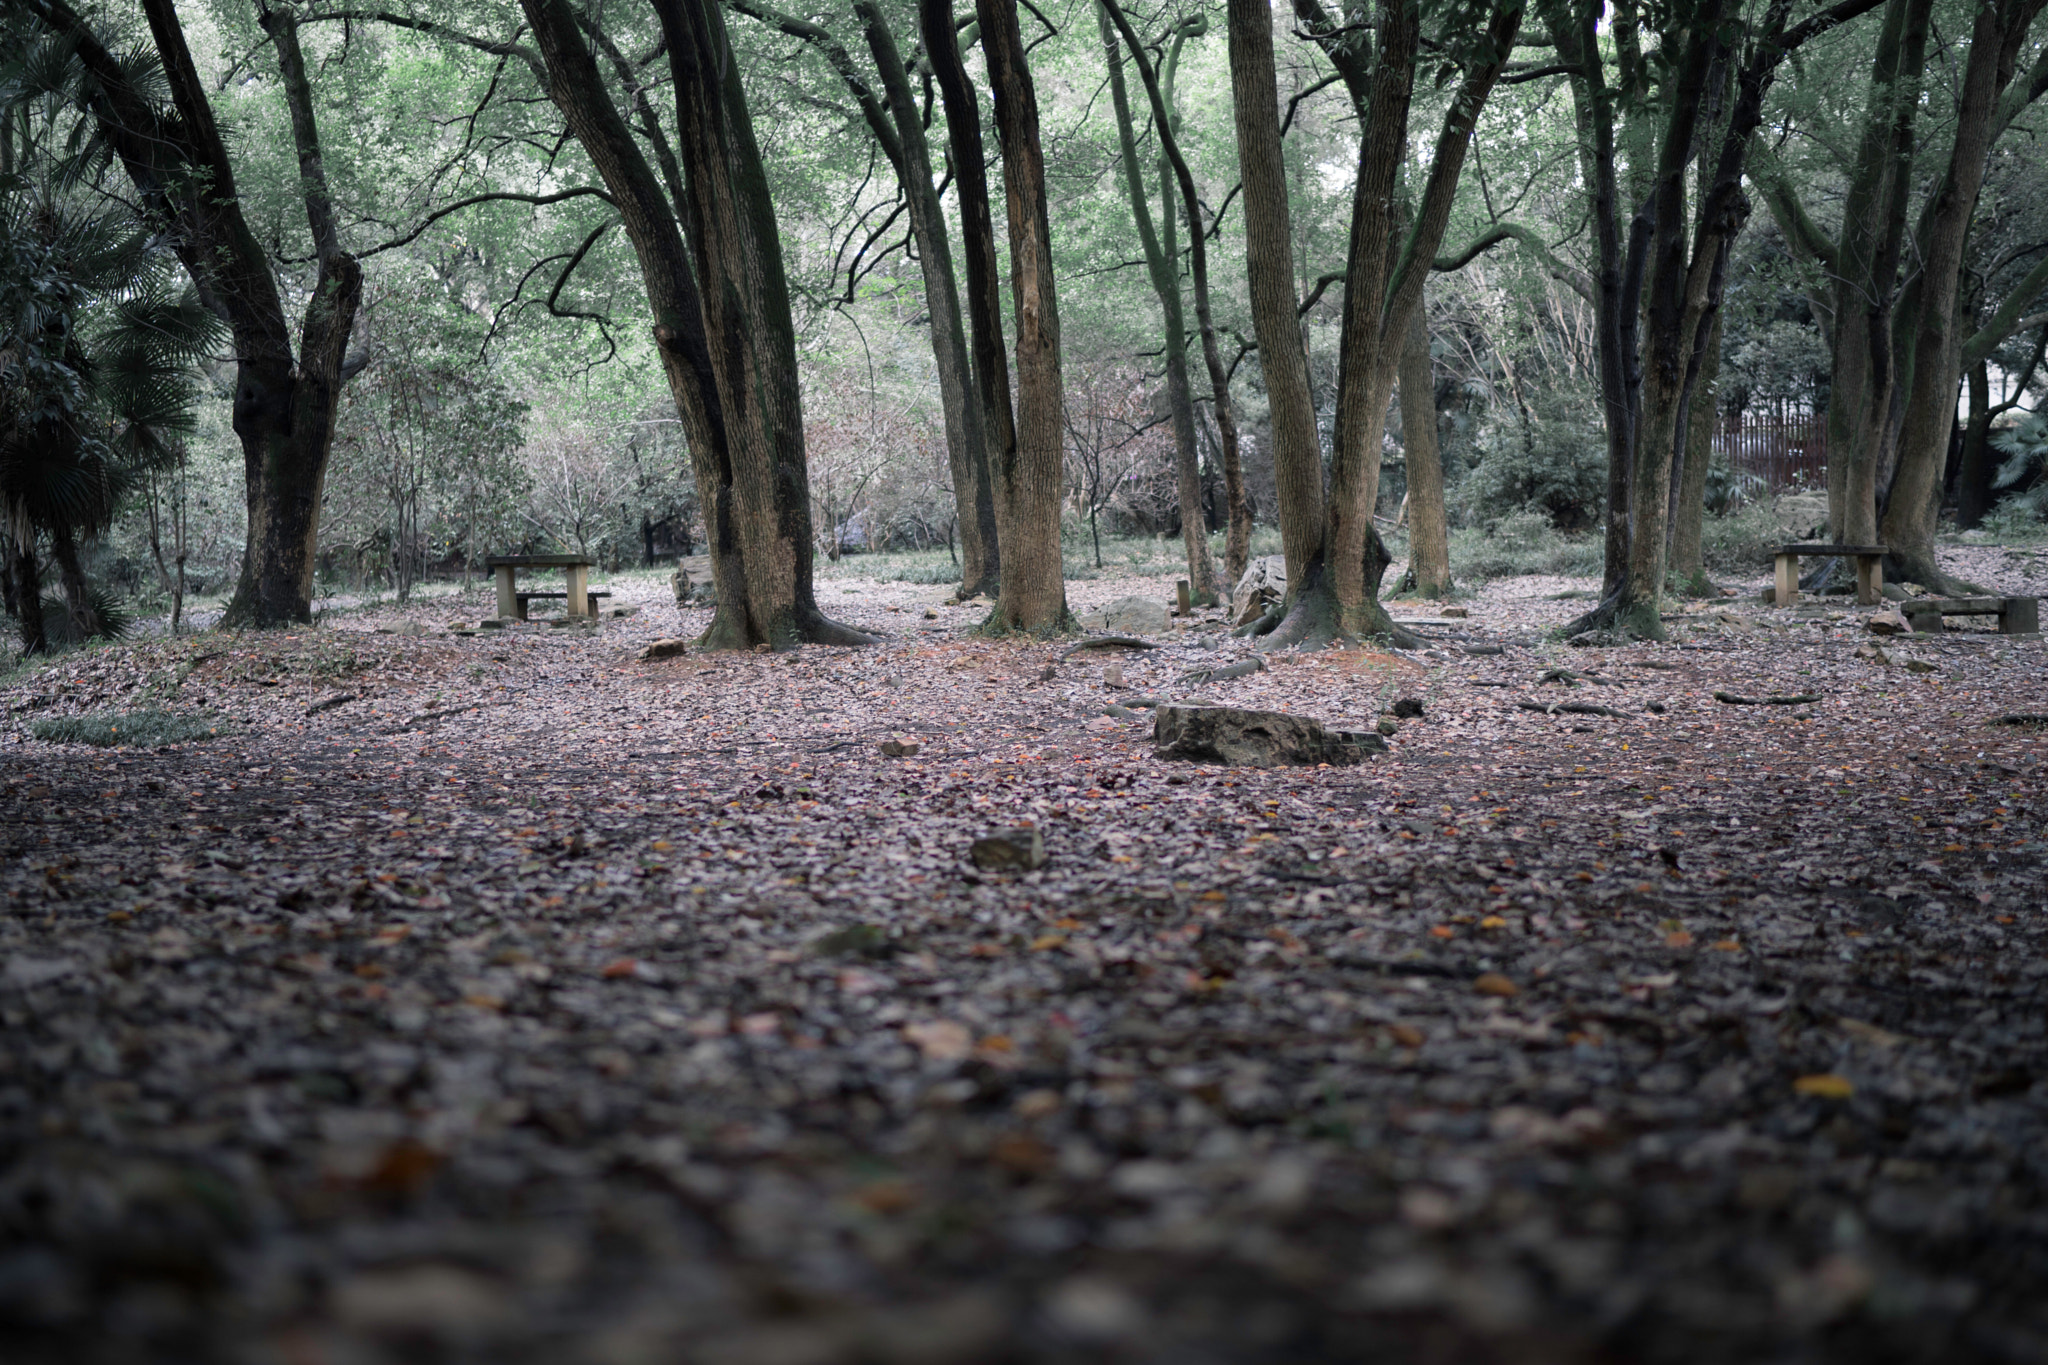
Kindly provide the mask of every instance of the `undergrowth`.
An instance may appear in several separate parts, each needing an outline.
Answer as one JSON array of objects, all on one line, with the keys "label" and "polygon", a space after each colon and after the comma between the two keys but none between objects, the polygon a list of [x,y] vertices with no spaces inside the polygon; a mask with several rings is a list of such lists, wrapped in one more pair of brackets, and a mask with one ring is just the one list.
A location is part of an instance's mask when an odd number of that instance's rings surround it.
[{"label": "undergrowth", "polygon": [[151,708],[125,712],[59,717],[31,722],[29,729],[34,738],[47,742],[84,744],[100,747],[148,747],[197,741],[218,737],[228,725],[221,718],[173,713]]}]

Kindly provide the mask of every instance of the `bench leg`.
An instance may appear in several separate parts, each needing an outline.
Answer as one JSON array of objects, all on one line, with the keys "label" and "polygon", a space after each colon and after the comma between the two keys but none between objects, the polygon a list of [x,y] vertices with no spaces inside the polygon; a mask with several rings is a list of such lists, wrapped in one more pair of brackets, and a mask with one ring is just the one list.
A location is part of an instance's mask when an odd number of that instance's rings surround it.
[{"label": "bench leg", "polygon": [[1871,605],[1882,601],[1882,559],[1878,556],[1856,556],[1857,602],[1862,605]]},{"label": "bench leg", "polygon": [[1785,608],[1798,602],[1798,559],[1797,555],[1779,554],[1775,560],[1775,584],[1774,605]]},{"label": "bench leg", "polygon": [[2004,599],[1998,618],[1998,629],[2001,634],[2038,634],[2038,599],[2034,597],[2017,597]]},{"label": "bench leg", "polygon": [[514,578],[515,570],[509,566],[500,566],[495,569],[497,604],[497,614],[500,619],[519,619],[525,617],[515,594]]},{"label": "bench leg", "polygon": [[587,587],[587,571],[583,566],[573,565],[565,569],[567,593],[565,612],[571,616],[588,616],[592,614]]}]

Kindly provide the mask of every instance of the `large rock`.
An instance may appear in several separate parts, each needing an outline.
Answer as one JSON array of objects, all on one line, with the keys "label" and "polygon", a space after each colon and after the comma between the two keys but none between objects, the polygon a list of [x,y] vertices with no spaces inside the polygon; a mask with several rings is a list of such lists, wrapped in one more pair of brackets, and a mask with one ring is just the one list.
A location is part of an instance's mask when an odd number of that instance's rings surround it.
[{"label": "large rock", "polygon": [[1316,719],[1283,713],[1216,706],[1161,706],[1155,711],[1155,756],[1231,766],[1269,767],[1355,764],[1387,748],[1383,738],[1372,732],[1327,731]]},{"label": "large rock", "polygon": [[1114,633],[1138,635],[1164,634],[1171,630],[1168,609],[1163,602],[1137,596],[1128,596],[1112,602],[1101,611],[1079,617],[1082,628],[1104,630]]},{"label": "large rock", "polygon": [[1231,602],[1231,620],[1234,625],[1245,625],[1257,620],[1269,609],[1283,601],[1287,587],[1287,576],[1284,556],[1275,555],[1252,560],[1233,592]]}]

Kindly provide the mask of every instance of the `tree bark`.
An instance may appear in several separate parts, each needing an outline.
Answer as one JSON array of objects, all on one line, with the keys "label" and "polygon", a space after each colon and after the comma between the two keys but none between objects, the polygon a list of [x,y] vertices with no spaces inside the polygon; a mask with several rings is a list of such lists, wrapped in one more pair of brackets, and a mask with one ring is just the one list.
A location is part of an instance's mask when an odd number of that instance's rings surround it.
[{"label": "tree bark", "polygon": [[1968,415],[1962,442],[1962,449],[1956,484],[1957,525],[1966,530],[1979,526],[1991,508],[1995,467],[1989,440],[1992,413],[1989,392],[1988,364],[1980,360],[1967,371]]},{"label": "tree bark", "polygon": [[[955,31],[951,0],[920,0],[919,15],[925,53],[938,85],[945,114],[959,211],[973,380],[980,408],[983,448],[979,456],[979,475],[990,492],[985,500],[977,490],[974,515],[986,560],[981,590],[988,595],[999,594],[1003,551],[994,498],[994,470],[1014,459],[1017,437],[1001,318],[1001,289],[978,97],[969,78]],[[968,530],[963,516],[960,533],[964,542]]]},{"label": "tree bark", "polygon": [[20,637],[24,655],[35,655],[49,652],[49,643],[46,635],[40,597],[40,568],[32,539],[10,537],[11,579],[17,606]]},{"label": "tree bark", "polygon": [[1712,441],[1718,413],[1716,389],[1721,358],[1724,310],[1716,308],[1707,326],[1707,335],[1701,346],[1696,373],[1686,399],[1683,456],[1673,514],[1671,556],[1671,573],[1694,595],[1704,595],[1712,590],[1703,565],[1704,496],[1712,455]]},{"label": "tree bark", "polygon": [[522,0],[552,98],[603,180],[639,260],[659,355],[685,430],[709,544],[719,605],[702,641],[707,648],[791,647],[801,642],[860,645],[874,638],[825,618],[815,605],[811,584],[812,538],[790,315],[774,222],[721,17],[688,0],[668,0],[656,5],[676,86],[684,204],[672,203],[605,85],[572,8],[562,0]]},{"label": "tree bark", "polygon": [[243,216],[232,164],[171,0],[142,0],[172,110],[167,114],[132,82],[130,68],[107,50],[87,23],[62,0],[23,0],[38,21],[69,42],[93,79],[89,105],[96,123],[135,185],[145,217],[168,235],[205,305],[228,324],[238,360],[232,423],[244,452],[248,524],[241,573],[223,622],[264,628],[308,621],[322,487],[331,445],[345,349],[360,296],[361,274],[355,260],[339,249],[321,165],[319,140],[294,22],[289,13],[264,10],[258,14],[278,54],[299,160],[302,195],[320,264],[296,354],[268,256]]},{"label": "tree bark", "polygon": [[[1214,562],[1210,552],[1202,509],[1192,390],[1187,366],[1185,323],[1178,268],[1170,236],[1163,242],[1153,223],[1123,70],[1122,47],[1106,9],[1098,5],[1098,20],[1108,71],[1125,178],[1140,246],[1146,261],[1149,279],[1161,308],[1167,394],[1175,442],[1177,492],[1192,601],[1209,606],[1218,600]],[[1172,221],[1170,208],[1165,225],[1170,234]]]},{"label": "tree bark", "polygon": [[675,81],[678,153],[689,192],[683,218],[701,283],[699,294],[730,473],[731,543],[740,577],[730,595],[721,583],[721,611],[706,638],[709,646],[790,648],[802,643],[861,644],[873,638],[827,619],[815,604],[812,576],[814,544],[793,320],[772,203],[721,6],[714,0],[654,0]]},{"label": "tree bark", "polygon": [[1963,257],[1990,150],[1998,134],[2001,99],[2015,72],[2018,52],[2044,0],[1990,0],[1976,10],[1968,58],[1965,65],[1947,172],[1930,208],[1917,250],[1922,270],[1914,317],[1916,327],[1910,381],[1899,439],[1898,465],[1888,492],[1880,534],[1889,550],[1887,572],[1941,590],[1953,583],[1935,562],[1934,541],[1940,507],[1941,481],[1955,415],[1962,340],[1956,315]]},{"label": "tree bark", "polygon": [[1001,593],[989,624],[994,628],[1044,635],[1067,629],[1059,519],[1065,422],[1058,316],[1037,102],[1017,17],[1016,0],[978,0],[977,8],[1003,159],[1016,333],[1017,441],[1008,458],[993,467],[1003,563]]},{"label": "tree bark", "polygon": [[1173,69],[1183,35],[1207,33],[1206,20],[1197,16],[1177,28],[1165,71],[1154,70],[1145,49],[1116,0],[1099,0],[1121,36],[1145,87],[1160,134],[1162,154],[1173,170],[1189,232],[1189,270],[1204,361],[1210,382],[1225,489],[1227,523],[1224,590],[1233,590],[1247,569],[1253,515],[1243,477],[1237,424],[1229,392],[1230,372],[1223,362],[1211,305],[1205,232],[1200,201],[1191,172],[1178,145],[1179,116],[1173,102]]},{"label": "tree bark", "polygon": [[1554,17],[1550,31],[1561,61],[1575,68],[1572,85],[1580,167],[1589,195],[1595,249],[1594,296],[1596,350],[1606,439],[1608,473],[1603,531],[1603,601],[1619,596],[1625,577],[1628,540],[1628,504],[1639,408],[1635,330],[1638,314],[1635,304],[1642,259],[1641,250],[1625,251],[1621,234],[1616,125],[1617,93],[1607,82],[1597,26],[1602,7],[1598,0],[1579,0]]},{"label": "tree bark", "polygon": [[1401,355],[1399,385],[1404,453],[1406,462],[1410,532],[1410,572],[1417,595],[1427,599],[1448,598],[1453,588],[1449,560],[1443,474],[1438,437],[1435,391],[1428,330],[1423,311],[1417,308],[1410,321]]},{"label": "tree bark", "polygon": [[1879,35],[1870,85],[1871,112],[1863,128],[1832,265],[1836,283],[1831,310],[1836,322],[1831,350],[1831,384],[1827,423],[1830,537],[1842,543],[1870,544],[1876,541],[1878,481],[1896,434],[1892,426],[1893,386],[1898,375],[1893,332],[1919,106],[1932,0],[1889,0]]},{"label": "tree bark", "polygon": [[1271,9],[1263,0],[1229,0],[1227,19],[1234,117],[1241,173],[1249,299],[1269,403],[1278,510],[1291,599],[1321,582],[1324,574],[1324,494],[1322,462],[1304,355],[1297,324],[1290,214],[1278,120]]},{"label": "tree bark", "polygon": [[983,408],[976,395],[948,229],[937,189],[925,129],[893,31],[876,0],[855,0],[854,7],[881,83],[879,98],[841,44],[822,25],[777,11],[754,0],[734,0],[731,6],[815,47],[846,83],[898,180],[906,201],[922,275],[963,554],[962,599],[996,591],[995,534]]},{"label": "tree bark", "polygon": [[1420,9],[1395,0],[1382,4],[1357,163],[1341,350],[1337,432],[1327,497],[1299,332],[1289,256],[1290,240],[1273,64],[1270,11],[1255,0],[1232,0],[1229,10],[1234,107],[1242,171],[1252,308],[1272,409],[1280,520],[1289,573],[1288,613],[1269,638],[1269,647],[1379,634],[1407,642],[1378,602],[1379,577],[1389,558],[1372,523],[1381,431],[1411,317],[1420,310],[1427,277],[1444,234],[1473,125],[1510,52],[1522,8],[1518,0],[1495,6],[1481,35],[1468,35],[1464,75],[1447,111],[1413,223],[1403,235],[1395,193],[1407,148],[1407,116],[1420,46]]}]

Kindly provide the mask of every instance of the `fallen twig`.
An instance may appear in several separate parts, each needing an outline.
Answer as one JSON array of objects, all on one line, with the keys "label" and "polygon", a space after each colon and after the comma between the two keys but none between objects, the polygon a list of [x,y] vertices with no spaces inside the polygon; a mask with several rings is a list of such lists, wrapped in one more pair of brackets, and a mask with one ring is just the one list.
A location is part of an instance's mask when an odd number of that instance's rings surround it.
[{"label": "fallen twig", "polygon": [[1626,719],[1625,713],[1609,707],[1594,704],[1569,702],[1551,703],[1529,700],[1517,701],[1517,708],[1547,714],[1595,715]]},{"label": "fallen twig", "polygon": [[1263,659],[1255,657],[1231,665],[1215,668],[1194,670],[1182,675],[1178,682],[1182,685],[1230,679],[1247,676],[1267,670]]},{"label": "fallen twig", "polygon": [[1145,649],[1153,649],[1158,647],[1155,642],[1132,636],[1106,636],[1088,639],[1076,644],[1065,651],[1060,657],[1062,662],[1077,652],[1090,649],[1117,646]]},{"label": "fallen twig", "polygon": [[1819,694],[1807,693],[1784,695],[1775,695],[1759,698],[1754,698],[1716,690],[1712,695],[1715,700],[1730,705],[1793,705],[1813,703],[1820,700]]},{"label": "fallen twig", "polygon": [[2048,714],[2034,713],[2013,713],[1992,718],[1987,724],[2018,727],[2048,727]]}]

